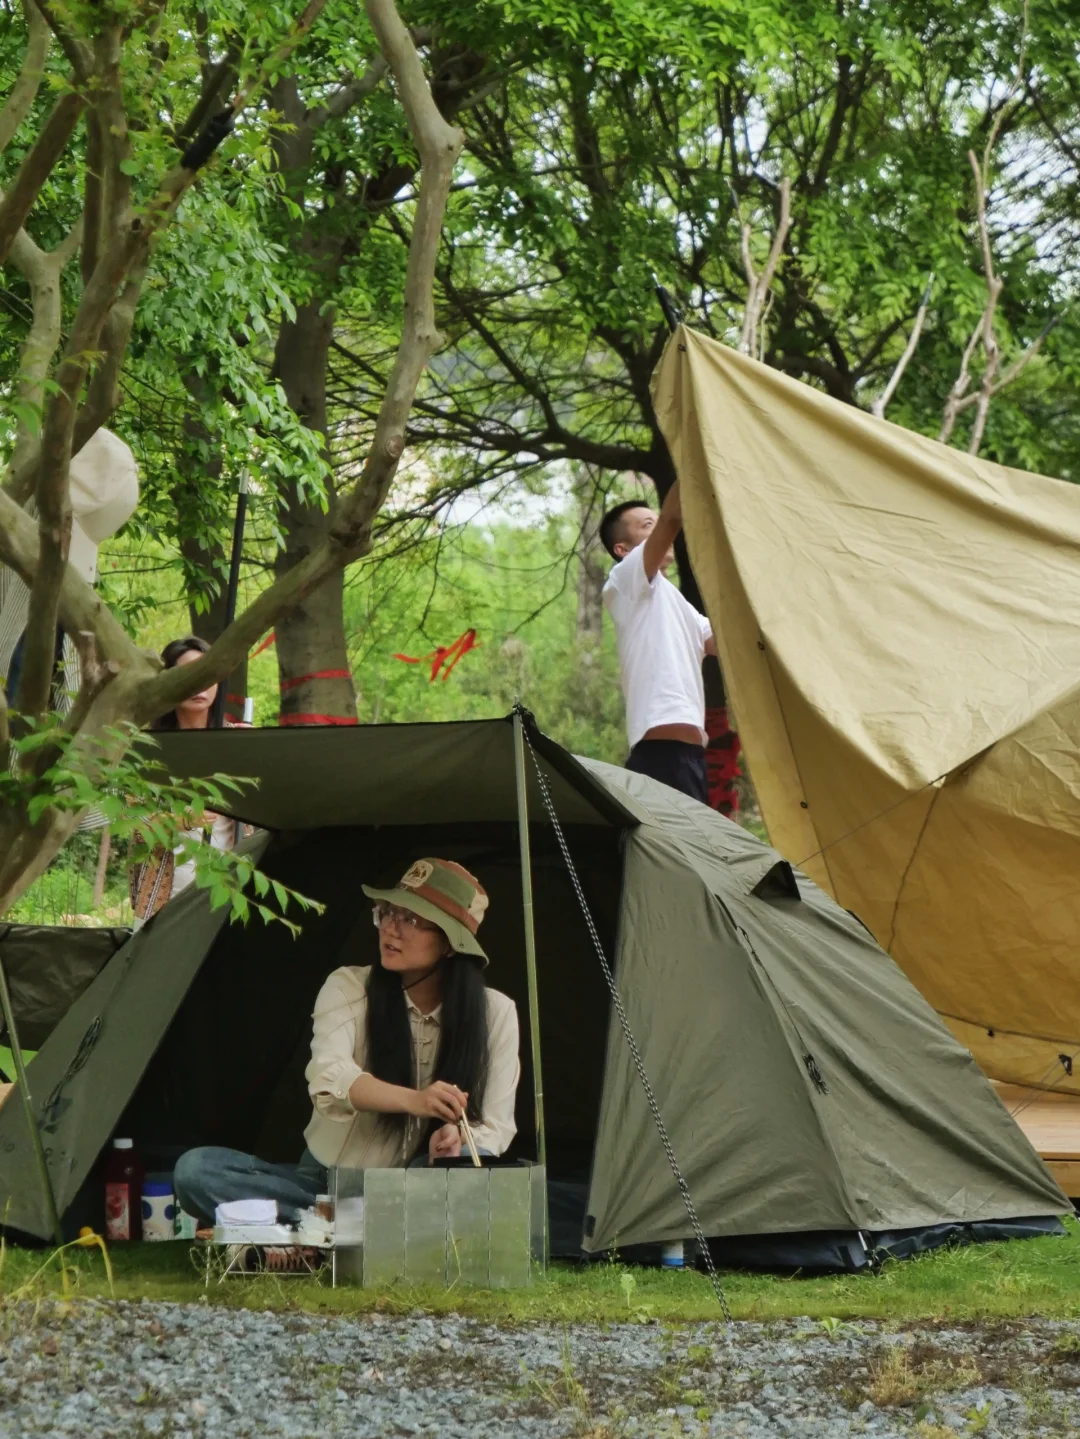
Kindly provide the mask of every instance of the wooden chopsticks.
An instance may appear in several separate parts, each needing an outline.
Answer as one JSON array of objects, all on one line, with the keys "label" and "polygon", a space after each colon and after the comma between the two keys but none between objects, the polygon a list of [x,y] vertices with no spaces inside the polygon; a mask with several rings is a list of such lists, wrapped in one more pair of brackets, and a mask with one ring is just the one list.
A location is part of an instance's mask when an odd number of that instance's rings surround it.
[{"label": "wooden chopsticks", "polygon": [[472,1130],[467,1117],[463,1112],[459,1121],[474,1167],[482,1167]]}]

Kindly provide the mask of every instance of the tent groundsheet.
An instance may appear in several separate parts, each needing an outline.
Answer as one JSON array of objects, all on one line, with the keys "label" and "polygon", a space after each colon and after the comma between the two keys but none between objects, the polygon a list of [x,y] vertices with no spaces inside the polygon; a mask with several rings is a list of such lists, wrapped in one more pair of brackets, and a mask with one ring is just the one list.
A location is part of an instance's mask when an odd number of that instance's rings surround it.
[{"label": "tent groundsheet", "polygon": [[716,633],[725,679],[771,839],[783,854],[862,920],[991,1076],[1015,1084],[1080,1091],[1080,487],[980,460],[846,405],[682,326],[670,341],[654,378],[655,407],[679,474],[690,555]]}]

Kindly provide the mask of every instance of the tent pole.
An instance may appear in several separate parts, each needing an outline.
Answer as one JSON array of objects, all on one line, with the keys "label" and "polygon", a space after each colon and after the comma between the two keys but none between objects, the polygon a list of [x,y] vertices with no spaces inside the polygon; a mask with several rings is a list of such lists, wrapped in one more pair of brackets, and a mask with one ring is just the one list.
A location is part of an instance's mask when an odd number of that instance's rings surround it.
[{"label": "tent pole", "polygon": [[515,708],[513,717],[517,805],[529,1010],[529,1016],[538,1162],[546,1168],[546,1150],[539,1022],[539,1008],[529,827],[528,819],[524,728],[521,708]]},{"label": "tent pole", "polygon": [[[240,476],[230,559],[230,566],[226,594],[223,629],[227,628],[235,619],[249,488],[249,474],[245,468]],[[210,719],[210,728],[220,728],[224,726],[227,701],[228,682],[231,676],[227,676],[221,680]]]},{"label": "tent pole", "polygon": [[23,1054],[19,1040],[4,965],[0,959],[0,1005],[15,1066],[17,1087],[20,1094],[29,1129],[32,1147],[44,1194],[48,1221],[56,1244],[60,1246],[63,1240],[58,1210],[46,1159],[34,1111]]}]

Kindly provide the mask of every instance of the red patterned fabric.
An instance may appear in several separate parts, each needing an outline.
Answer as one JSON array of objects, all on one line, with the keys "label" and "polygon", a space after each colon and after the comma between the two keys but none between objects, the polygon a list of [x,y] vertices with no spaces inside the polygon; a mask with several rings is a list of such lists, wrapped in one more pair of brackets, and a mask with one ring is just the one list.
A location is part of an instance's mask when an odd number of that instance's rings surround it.
[{"label": "red patterned fabric", "polygon": [[741,744],[737,733],[731,729],[726,705],[706,709],[705,726],[709,738],[706,750],[706,764],[710,807],[730,818],[735,818],[739,806],[736,780],[740,773],[739,758]]}]

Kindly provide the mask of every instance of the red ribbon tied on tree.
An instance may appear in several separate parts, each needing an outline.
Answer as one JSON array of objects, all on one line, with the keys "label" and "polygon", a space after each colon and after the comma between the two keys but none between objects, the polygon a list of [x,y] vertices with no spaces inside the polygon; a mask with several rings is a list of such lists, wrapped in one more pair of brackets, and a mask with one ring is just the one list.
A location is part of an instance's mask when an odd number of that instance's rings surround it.
[{"label": "red ribbon tied on tree", "polygon": [[453,669],[465,654],[477,646],[476,633],[475,629],[468,629],[449,647],[439,646],[427,655],[415,657],[396,652],[392,657],[397,660],[411,664],[431,663],[430,682],[434,682],[442,669],[442,680],[446,680]]}]

